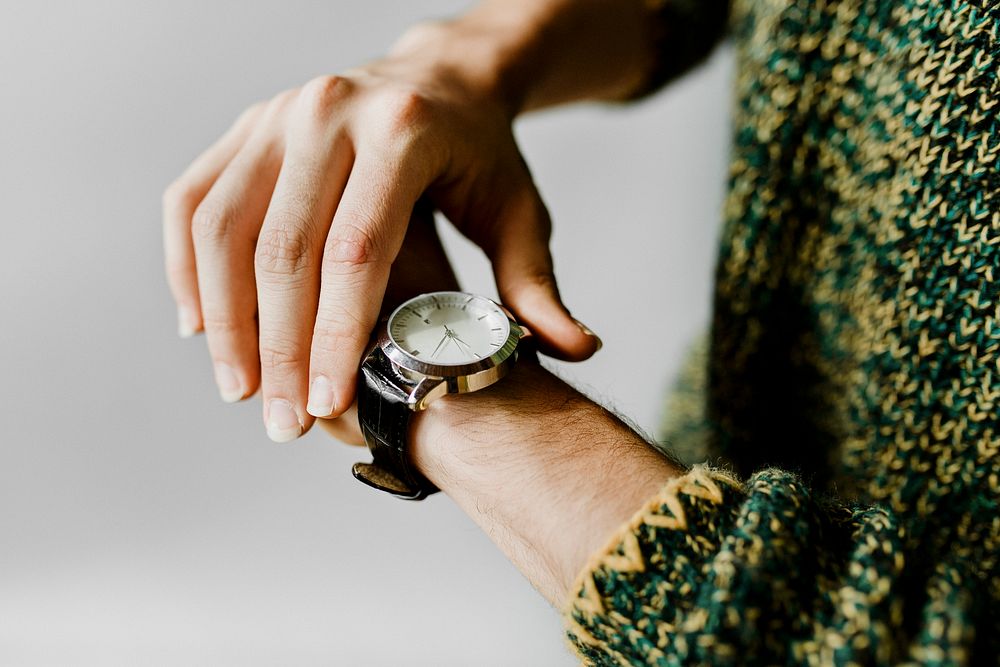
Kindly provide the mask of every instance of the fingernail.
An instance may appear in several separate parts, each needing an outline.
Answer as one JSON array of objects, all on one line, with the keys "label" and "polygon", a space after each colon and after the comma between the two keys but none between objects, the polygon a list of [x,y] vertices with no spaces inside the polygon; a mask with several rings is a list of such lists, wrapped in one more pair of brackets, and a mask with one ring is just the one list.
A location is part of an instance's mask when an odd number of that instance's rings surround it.
[{"label": "fingernail", "polygon": [[283,443],[288,442],[301,435],[303,428],[298,416],[288,401],[283,399],[271,399],[268,406],[267,434],[274,442]]},{"label": "fingernail", "polygon": [[328,417],[334,410],[334,395],[332,385],[327,377],[320,375],[312,381],[310,389],[307,410],[311,415],[318,417]]},{"label": "fingernail", "polygon": [[234,369],[229,365],[220,362],[215,364],[214,368],[215,372],[215,378],[222,400],[227,403],[232,403],[241,400],[245,394],[245,389]]},{"label": "fingernail", "polygon": [[596,342],[596,348],[595,352],[600,350],[603,346],[603,343],[600,337],[596,334],[588,327],[578,320],[574,319],[574,321],[582,332],[586,335],[593,338]]},{"label": "fingernail", "polygon": [[189,307],[185,306],[179,306],[177,311],[178,325],[178,333],[181,338],[190,338],[198,332],[195,326],[195,318],[193,313]]}]

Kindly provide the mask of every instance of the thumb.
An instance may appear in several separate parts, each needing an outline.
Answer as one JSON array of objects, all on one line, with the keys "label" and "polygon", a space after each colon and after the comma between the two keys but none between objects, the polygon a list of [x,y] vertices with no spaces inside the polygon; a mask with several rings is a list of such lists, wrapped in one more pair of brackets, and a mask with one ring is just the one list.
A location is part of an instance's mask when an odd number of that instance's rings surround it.
[{"label": "thumb", "polygon": [[554,274],[549,245],[551,226],[549,215],[535,188],[530,185],[509,198],[499,212],[499,217],[490,227],[494,236],[487,244],[487,253],[492,263],[499,294],[504,304],[513,311],[519,321],[527,325],[535,337],[540,351],[552,357],[572,361],[586,360],[601,348],[602,343],[594,333],[572,317],[560,298]]}]

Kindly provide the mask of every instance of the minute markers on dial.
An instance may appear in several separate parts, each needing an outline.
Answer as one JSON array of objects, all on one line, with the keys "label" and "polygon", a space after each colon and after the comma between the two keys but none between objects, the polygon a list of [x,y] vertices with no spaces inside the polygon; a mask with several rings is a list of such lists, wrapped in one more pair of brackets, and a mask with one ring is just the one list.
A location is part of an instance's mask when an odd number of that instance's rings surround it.
[{"label": "minute markers on dial", "polygon": [[389,331],[391,340],[409,356],[440,365],[458,365],[493,357],[508,338],[508,316],[494,303],[483,297],[477,297],[464,293],[443,292],[419,296],[404,304],[390,318]]}]

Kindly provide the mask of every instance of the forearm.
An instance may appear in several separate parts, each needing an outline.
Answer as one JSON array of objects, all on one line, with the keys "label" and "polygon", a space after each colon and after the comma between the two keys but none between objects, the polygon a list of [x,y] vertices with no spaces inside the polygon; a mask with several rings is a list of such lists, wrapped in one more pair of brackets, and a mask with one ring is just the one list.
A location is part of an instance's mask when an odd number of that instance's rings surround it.
[{"label": "forearm", "polygon": [[478,89],[499,97],[512,114],[583,99],[620,99],[628,96],[641,85],[652,66],[654,53],[646,3],[639,0],[486,0],[465,15],[446,22],[421,24],[404,34],[393,50],[394,56],[425,58],[469,81]]},{"label": "forearm", "polygon": [[618,419],[533,362],[521,362],[509,377],[484,391],[443,397],[415,419],[411,436],[411,454],[414,465],[473,518],[535,586],[554,604],[562,603],[573,580],[588,559],[651,496],[679,470]]}]

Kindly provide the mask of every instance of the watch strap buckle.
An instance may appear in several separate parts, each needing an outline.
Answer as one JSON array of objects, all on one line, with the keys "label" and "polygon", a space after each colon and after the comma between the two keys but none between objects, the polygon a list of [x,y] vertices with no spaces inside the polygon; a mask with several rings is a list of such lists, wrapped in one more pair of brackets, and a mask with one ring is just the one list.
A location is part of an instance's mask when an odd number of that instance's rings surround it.
[{"label": "watch strap buckle", "polygon": [[374,463],[357,462],[352,466],[352,473],[356,479],[378,490],[389,493],[403,499],[414,500],[421,500],[429,494],[423,489],[411,486],[390,471]]}]

